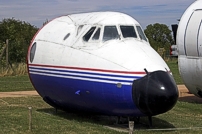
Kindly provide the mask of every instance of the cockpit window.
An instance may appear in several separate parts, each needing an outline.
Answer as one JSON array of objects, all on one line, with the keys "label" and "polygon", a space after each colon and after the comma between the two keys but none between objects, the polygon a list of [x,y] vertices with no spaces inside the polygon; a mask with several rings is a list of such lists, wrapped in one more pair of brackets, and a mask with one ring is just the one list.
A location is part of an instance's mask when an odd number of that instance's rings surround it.
[{"label": "cockpit window", "polygon": [[92,40],[98,40],[100,35],[100,28],[98,28],[94,35],[93,34]]},{"label": "cockpit window", "polygon": [[31,48],[30,53],[30,62],[32,63],[34,59],[35,56],[36,46],[37,43],[35,41]]},{"label": "cockpit window", "polygon": [[140,26],[136,26],[138,33],[141,39],[147,41],[147,40]]},{"label": "cockpit window", "polygon": [[113,40],[114,39],[118,39],[119,37],[119,36],[116,26],[105,26],[104,28],[103,41]]},{"label": "cockpit window", "polygon": [[79,34],[83,27],[83,25],[80,25],[77,30],[77,36]]},{"label": "cockpit window", "polygon": [[137,35],[135,31],[134,26],[120,26],[121,31],[124,38],[133,37],[133,38],[137,38]]},{"label": "cockpit window", "polygon": [[93,33],[96,27],[91,27],[91,29],[83,36],[83,40],[86,41],[88,41]]}]

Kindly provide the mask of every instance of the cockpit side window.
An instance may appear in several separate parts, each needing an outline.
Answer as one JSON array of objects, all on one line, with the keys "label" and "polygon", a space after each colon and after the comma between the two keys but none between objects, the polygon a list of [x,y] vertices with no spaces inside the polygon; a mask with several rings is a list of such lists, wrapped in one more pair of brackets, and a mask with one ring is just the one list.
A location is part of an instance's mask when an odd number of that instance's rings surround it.
[{"label": "cockpit side window", "polygon": [[102,29],[98,28],[94,35],[93,34],[92,40],[99,40],[100,34],[100,30]]},{"label": "cockpit side window", "polygon": [[120,26],[121,31],[124,38],[133,37],[133,38],[137,38],[137,35],[135,31],[134,26]]},{"label": "cockpit side window", "polygon": [[139,36],[141,39],[147,41],[147,39],[140,26],[136,26]]},{"label": "cockpit side window", "polygon": [[83,25],[80,25],[77,30],[77,36],[79,34],[83,27]]},{"label": "cockpit side window", "polygon": [[37,43],[35,41],[31,48],[30,53],[30,62],[32,63],[34,59],[36,50],[36,47]]},{"label": "cockpit side window", "polygon": [[119,36],[116,26],[105,26],[104,28],[103,41],[113,40],[114,39],[118,39],[119,37]]},{"label": "cockpit side window", "polygon": [[83,40],[86,41],[88,41],[93,33],[96,27],[91,27],[91,29],[83,36]]}]

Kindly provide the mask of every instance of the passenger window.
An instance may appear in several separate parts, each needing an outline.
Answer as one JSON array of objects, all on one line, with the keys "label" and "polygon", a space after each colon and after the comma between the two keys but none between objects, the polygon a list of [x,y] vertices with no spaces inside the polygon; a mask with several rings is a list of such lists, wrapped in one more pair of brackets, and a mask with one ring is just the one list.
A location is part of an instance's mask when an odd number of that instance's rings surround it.
[{"label": "passenger window", "polygon": [[99,27],[92,38],[92,40],[98,40],[100,35],[100,29]]},{"label": "passenger window", "polygon": [[114,39],[118,39],[119,37],[118,32],[116,26],[105,26],[104,29],[103,41],[113,40]]},{"label": "passenger window", "polygon": [[83,39],[84,41],[88,41],[93,33],[96,27],[93,27],[84,35]]},{"label": "passenger window", "polygon": [[141,39],[147,41],[147,40],[140,26],[136,26],[138,33]]}]

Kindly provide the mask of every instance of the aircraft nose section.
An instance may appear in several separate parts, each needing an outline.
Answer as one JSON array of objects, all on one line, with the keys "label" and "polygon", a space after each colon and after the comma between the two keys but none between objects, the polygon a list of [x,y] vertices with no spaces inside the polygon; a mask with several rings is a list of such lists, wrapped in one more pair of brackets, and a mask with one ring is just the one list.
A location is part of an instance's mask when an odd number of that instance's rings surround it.
[{"label": "aircraft nose section", "polygon": [[150,73],[143,77],[143,78],[136,80],[134,80],[132,90],[133,98],[134,102],[141,112],[149,116],[151,116],[163,113],[168,111],[173,108],[176,103],[178,99],[178,90],[175,82],[173,78],[170,73],[162,71],[157,71]]}]

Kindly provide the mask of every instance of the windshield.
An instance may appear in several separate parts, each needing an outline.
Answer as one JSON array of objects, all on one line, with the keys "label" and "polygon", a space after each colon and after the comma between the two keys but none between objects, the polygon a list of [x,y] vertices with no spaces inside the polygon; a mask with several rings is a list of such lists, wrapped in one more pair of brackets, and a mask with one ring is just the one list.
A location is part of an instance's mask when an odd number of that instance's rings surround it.
[{"label": "windshield", "polygon": [[83,39],[84,41],[88,41],[96,28],[97,27],[93,27],[84,35]]},{"label": "windshield", "polygon": [[100,30],[102,29],[98,28],[94,35],[93,34],[92,40],[99,40],[100,34]]},{"label": "windshield", "polygon": [[113,40],[114,39],[118,39],[119,37],[119,36],[116,26],[105,26],[104,29],[103,41]]},{"label": "windshield", "polygon": [[120,26],[121,31],[124,38],[133,37],[133,38],[137,38],[137,35],[135,31],[134,26]]},{"label": "windshield", "polygon": [[147,40],[144,33],[143,32],[140,26],[136,26],[138,33],[141,39],[147,41]]}]

